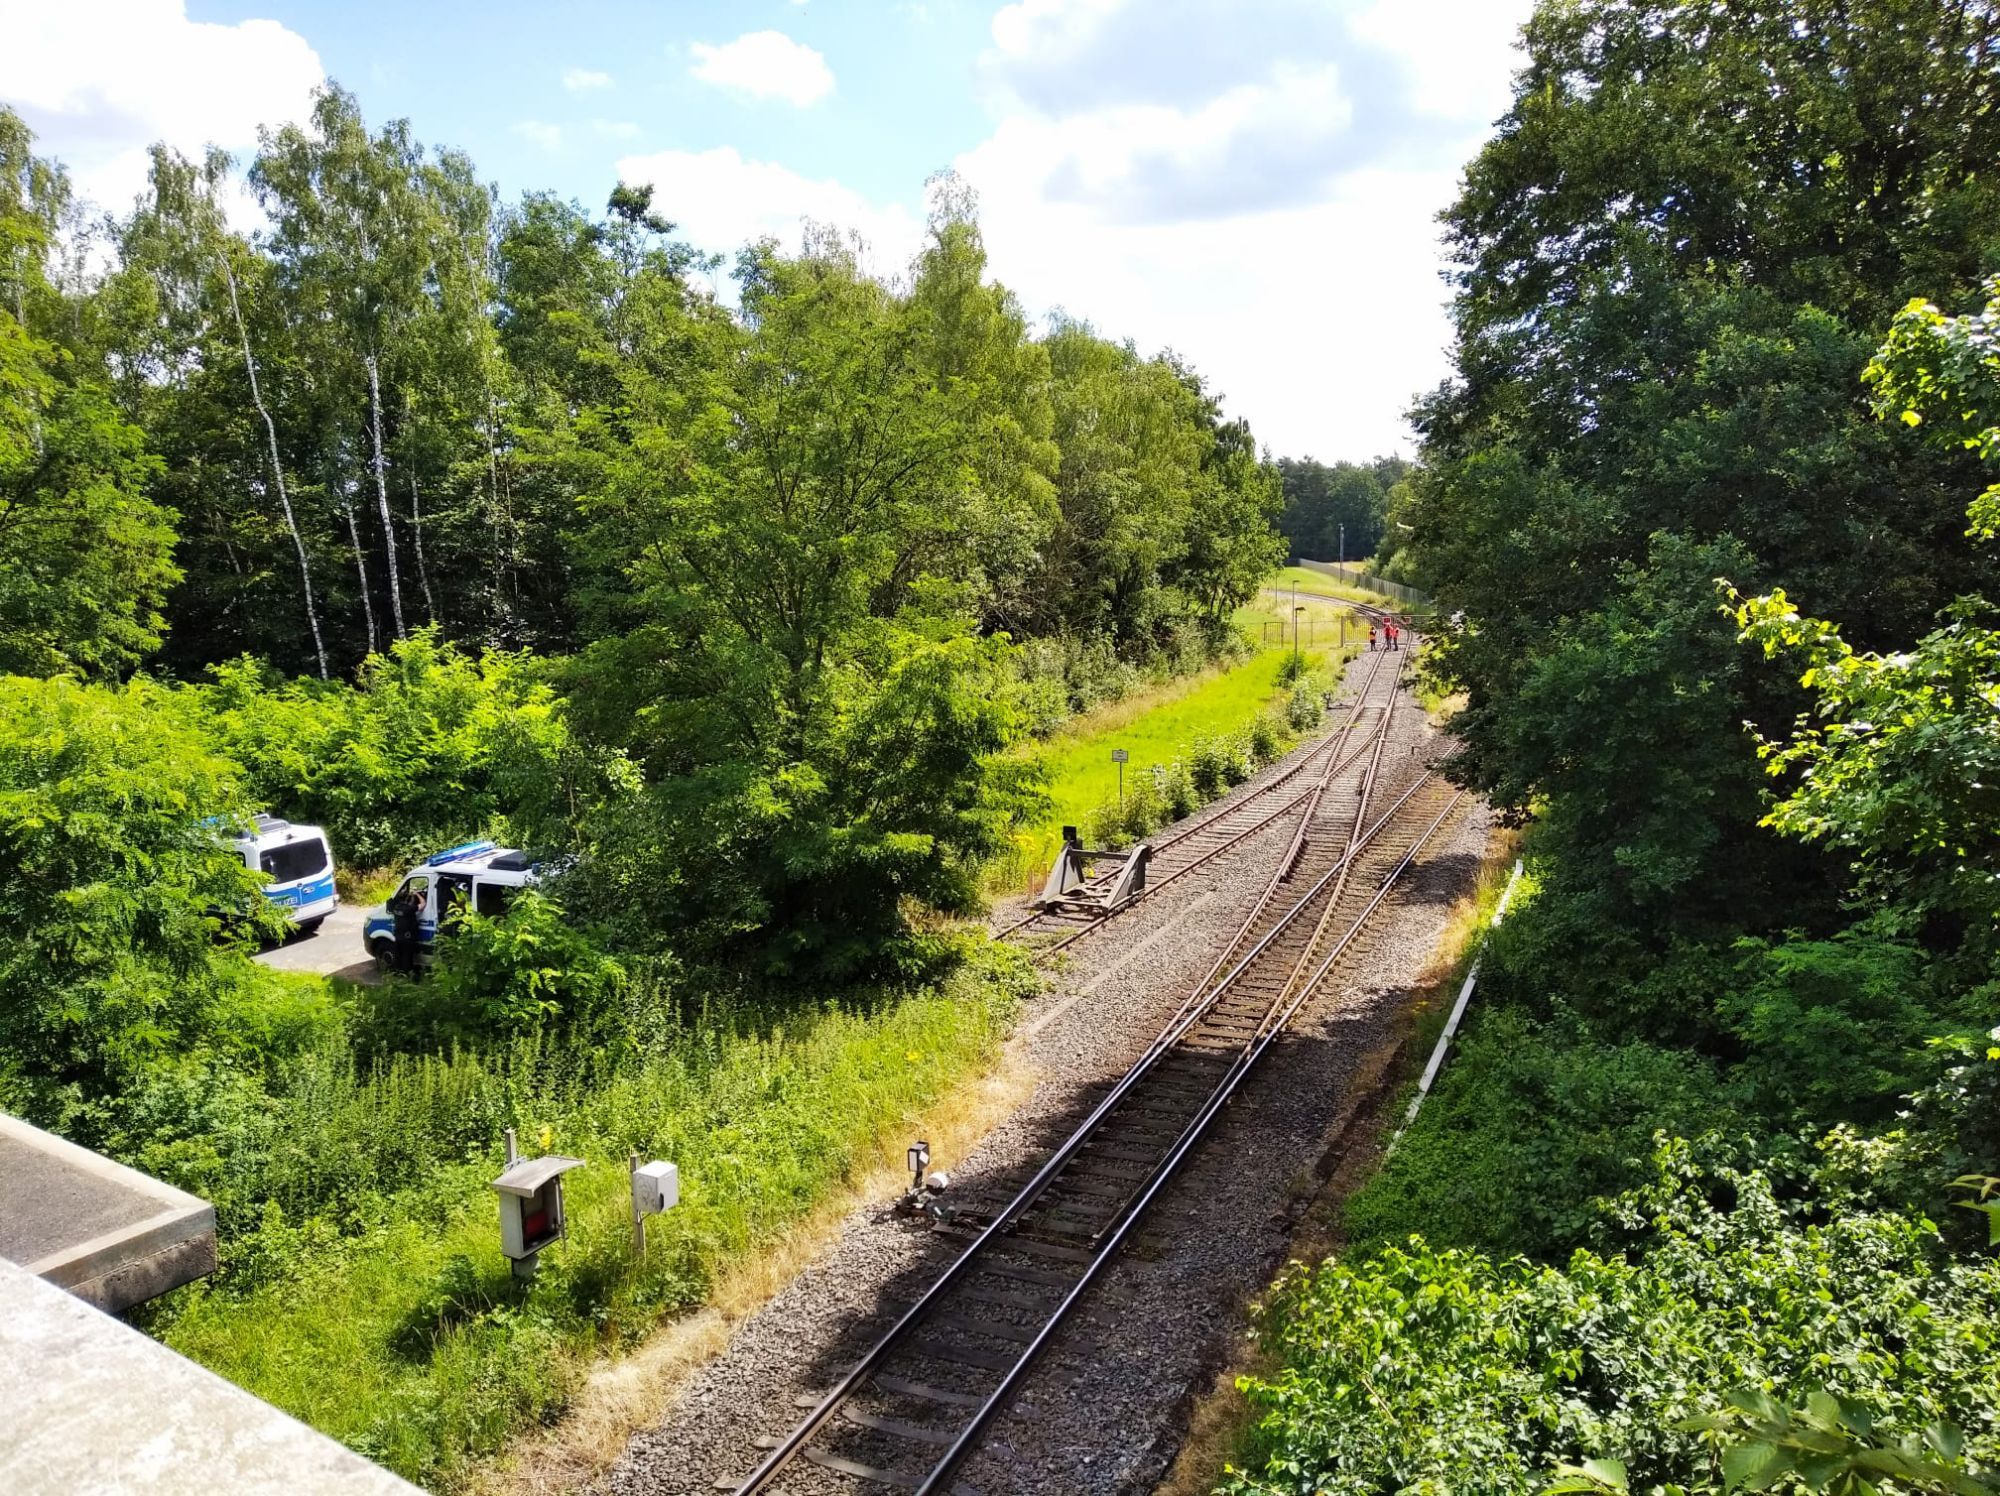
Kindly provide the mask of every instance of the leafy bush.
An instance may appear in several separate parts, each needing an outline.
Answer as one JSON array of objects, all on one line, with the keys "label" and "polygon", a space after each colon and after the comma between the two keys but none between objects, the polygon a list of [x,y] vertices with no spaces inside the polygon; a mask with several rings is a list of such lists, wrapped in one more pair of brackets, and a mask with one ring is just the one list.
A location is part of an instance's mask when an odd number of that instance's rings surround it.
[{"label": "leafy bush", "polygon": [[1113,639],[1103,635],[1083,639],[1069,634],[1023,640],[1012,650],[1011,663],[1018,680],[1019,703],[1025,730],[1034,735],[1045,735],[1073,715],[1124,697],[1144,685],[1147,672],[1118,656]]},{"label": "leafy bush", "polygon": [[1254,719],[1246,735],[1246,747],[1253,762],[1260,766],[1274,761],[1283,754],[1288,744],[1287,719],[1276,712],[1264,712]]},{"label": "leafy bush", "polygon": [[198,1042],[215,1030],[218,1005],[230,987],[259,980],[238,949],[217,942],[218,913],[244,911],[253,927],[276,922],[256,890],[261,882],[223,840],[216,822],[244,823],[248,806],[239,774],[166,709],[165,692],[142,681],[117,688],[0,676],[0,1003],[0,1084],[18,1094],[55,1084],[79,1084],[89,1091],[109,1087],[115,1074]]},{"label": "leafy bush", "polygon": [[213,684],[188,688],[181,698],[209,742],[242,766],[247,783],[265,806],[294,819],[325,827],[342,863],[369,868],[408,860],[479,833],[496,832],[535,842],[561,840],[575,790],[600,786],[614,766],[591,761],[574,745],[552,691],[529,656],[494,651],[474,659],[425,629],[367,660],[356,686],[301,678],[287,681],[248,658],[215,667]]},{"label": "leafy bush", "polygon": [[[853,979],[918,973],[947,949],[918,931],[907,917],[914,907],[965,915],[980,907],[979,870],[1041,803],[1039,763],[1003,753],[1020,727],[1005,685],[1005,641],[973,637],[958,623],[881,623],[847,636],[812,677],[810,712],[770,725],[771,699],[739,700],[714,687],[698,701],[654,698],[649,682],[685,691],[684,662],[653,638],[601,645],[574,666],[595,679],[586,696],[600,732],[618,732],[640,743],[650,783],[637,796],[593,815],[586,831],[588,853],[566,893],[577,910],[606,927],[625,951],[671,950],[698,959],[755,958],[767,972]],[[772,737],[764,747],[730,743],[746,722]],[[733,682],[728,690],[756,695],[750,682]],[[607,720],[614,700],[622,727]]]},{"label": "leafy bush", "polygon": [[1188,755],[1188,771],[1193,787],[1202,800],[1212,799],[1248,778],[1254,770],[1244,741],[1233,737],[1198,738]]},{"label": "leafy bush", "polygon": [[1173,823],[1191,814],[1203,803],[1184,759],[1177,758],[1164,765],[1155,766],[1151,775],[1153,790],[1158,802],[1161,824]]},{"label": "leafy bush", "polygon": [[1822,1224],[1780,1201],[1763,1173],[1701,1170],[1686,1144],[1669,1143],[1655,1156],[1651,1184],[1620,1202],[1621,1213],[1648,1233],[1649,1249],[1637,1261],[1580,1251],[1559,1268],[1412,1243],[1291,1277],[1263,1311],[1259,1337],[1283,1364],[1242,1384],[1260,1415],[1244,1470],[1224,1485],[1233,1496],[1370,1496],[1391,1490],[1534,1490],[1544,1472],[1587,1455],[1623,1460],[1638,1491],[1666,1481],[1705,1491],[1722,1486],[1715,1439],[1677,1427],[1685,1418],[1718,1410],[1724,1390],[1746,1385],[1798,1392],[1823,1384],[1868,1402],[1886,1430],[1913,1433],[1942,1418],[1967,1430],[1967,1454],[1989,1464],[2000,1458],[2000,1325],[1990,1311],[2000,1287],[2000,1261],[1941,1261],[1935,1229],[1920,1219],[1891,1214],[1848,1214]]},{"label": "leafy bush", "polygon": [[427,982],[393,984],[375,1006],[404,1048],[453,1042],[474,1044],[548,1028],[595,1031],[627,985],[627,970],[573,924],[557,900],[531,888],[520,891],[503,917],[491,918],[466,910],[440,947],[439,958]]},{"label": "leafy bush", "polygon": [[1593,1039],[1572,1021],[1535,1022],[1504,1006],[1478,1014],[1416,1123],[1381,1169],[1347,1204],[1346,1224],[1356,1250],[1421,1234],[1440,1245],[1557,1259],[1588,1240],[1602,1216],[1596,1198],[1632,1186],[1646,1171],[1656,1128],[1689,1133],[1730,1125],[1736,1114],[1732,1090],[1709,1061],[1635,1041],[1620,1043]]},{"label": "leafy bush", "polygon": [[1151,772],[1132,775],[1122,800],[1109,800],[1092,810],[1081,829],[1087,845],[1099,847],[1118,847],[1143,838],[1173,818],[1168,809],[1168,795],[1183,779],[1177,763],[1169,766],[1155,766]]},{"label": "leafy bush", "polygon": [[1297,683],[1289,694],[1285,708],[1285,722],[1295,732],[1306,732],[1318,726],[1324,717],[1330,694],[1327,684],[1317,677],[1307,677]]},{"label": "leafy bush", "polygon": [[1927,957],[1921,949],[1880,929],[1862,925],[1821,941],[1795,934],[1782,942],[1746,938],[1738,947],[1742,958],[1738,983],[1719,1003],[1721,1019],[1746,1045],[1741,1070],[1770,1109],[1816,1121],[1882,1119],[1921,1078],[1924,1038],[1950,1025],[1950,1017],[1928,995]]}]

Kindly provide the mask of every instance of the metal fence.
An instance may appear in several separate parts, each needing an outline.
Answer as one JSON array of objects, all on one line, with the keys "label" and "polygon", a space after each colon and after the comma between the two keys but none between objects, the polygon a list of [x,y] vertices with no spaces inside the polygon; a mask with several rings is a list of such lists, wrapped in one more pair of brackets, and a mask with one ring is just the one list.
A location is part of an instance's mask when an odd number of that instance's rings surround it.
[{"label": "metal fence", "polygon": [[1420,611],[1431,611],[1433,599],[1421,590],[1378,577],[1357,567],[1320,561],[1300,559],[1295,563],[1306,569],[1326,575],[1346,585],[1378,593],[1401,603],[1408,608]]}]

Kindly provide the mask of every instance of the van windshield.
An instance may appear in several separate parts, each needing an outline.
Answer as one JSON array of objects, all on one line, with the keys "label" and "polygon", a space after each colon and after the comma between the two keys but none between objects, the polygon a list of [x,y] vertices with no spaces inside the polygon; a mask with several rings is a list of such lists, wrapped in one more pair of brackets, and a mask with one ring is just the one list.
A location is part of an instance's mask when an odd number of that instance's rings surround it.
[{"label": "van windshield", "polygon": [[267,848],[262,851],[260,858],[262,870],[276,883],[283,884],[314,876],[325,871],[328,863],[327,850],[323,840],[313,839],[296,841]]}]

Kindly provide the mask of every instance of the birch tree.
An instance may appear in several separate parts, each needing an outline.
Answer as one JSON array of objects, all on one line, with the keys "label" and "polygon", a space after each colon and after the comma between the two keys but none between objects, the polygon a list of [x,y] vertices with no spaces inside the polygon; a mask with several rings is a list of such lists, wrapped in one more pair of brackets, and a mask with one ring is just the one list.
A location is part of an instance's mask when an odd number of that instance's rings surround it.
[{"label": "birch tree", "polygon": [[[396,525],[389,498],[389,444],[385,424],[385,370],[422,307],[434,240],[417,183],[422,157],[404,122],[394,122],[371,139],[352,96],[331,85],[316,99],[310,130],[292,126],[266,133],[251,178],[273,220],[271,246],[282,273],[304,305],[322,312],[330,335],[325,349],[332,361],[353,367],[366,394],[365,443],[380,525],[391,626],[398,639],[407,633]],[[357,551],[357,568],[365,575],[359,524],[343,489]]]},{"label": "birch tree", "polygon": [[[297,563],[300,595],[318,671],[323,679],[330,673],[307,547],[292,503],[276,419],[264,392],[237,264],[254,260],[249,244],[228,228],[217,197],[233,165],[226,153],[212,149],[198,166],[162,144],[153,148],[150,188],[120,232],[121,276],[144,278],[150,297],[151,361],[177,381],[215,371],[230,344],[241,356],[244,382],[262,430],[262,460],[268,480],[263,493],[274,499]],[[136,329],[127,328],[127,351],[133,351]]]}]

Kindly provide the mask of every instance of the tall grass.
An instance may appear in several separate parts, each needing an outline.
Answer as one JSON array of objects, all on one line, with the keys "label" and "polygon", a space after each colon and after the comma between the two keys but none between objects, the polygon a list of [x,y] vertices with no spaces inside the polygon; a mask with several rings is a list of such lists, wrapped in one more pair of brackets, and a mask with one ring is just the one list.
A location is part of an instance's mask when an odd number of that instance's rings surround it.
[{"label": "tall grass", "polygon": [[[1008,854],[996,860],[987,875],[993,890],[1016,889],[1049,866],[1060,844],[1061,826],[1085,826],[1100,808],[1118,801],[1118,767],[1110,758],[1112,748],[1125,748],[1124,784],[1127,796],[1147,794],[1158,770],[1167,775],[1201,743],[1220,744],[1244,738],[1258,718],[1284,699],[1291,658],[1289,650],[1272,649],[1259,652],[1243,663],[1209,672],[1137,702],[1120,702],[1100,713],[1085,714],[1038,750],[1047,773],[1048,809],[1036,824],[1020,829]],[[1307,650],[1307,664],[1323,661],[1327,652]]]},{"label": "tall grass", "polygon": [[1395,601],[1384,594],[1349,585],[1325,574],[1298,566],[1286,566],[1274,572],[1264,585],[1269,588],[1296,591],[1300,594],[1364,602],[1379,606],[1397,607]]},{"label": "tall grass", "polygon": [[[278,1161],[263,1223],[237,1250],[221,1285],[183,1289],[154,1314],[152,1329],[175,1349],[411,1479],[448,1489],[528,1421],[551,1416],[574,1392],[595,1356],[637,1338],[663,1316],[699,1303],[720,1267],[772,1238],[900,1134],[907,1121],[997,1052],[1022,978],[1015,964],[968,969],[943,985],[866,1010],[828,1006],[764,1026],[756,1013],[708,1014],[659,1047],[619,1060],[528,1044],[495,1056],[404,1059],[372,1072],[325,1060],[297,1071],[283,1099],[289,1160]],[[569,1231],[528,1285],[513,1280],[498,1250],[497,1203],[489,1182],[500,1169],[499,1128],[517,1126],[526,1152],[564,1152],[588,1161],[566,1178]],[[682,1203],[654,1221],[644,1263],[632,1260],[625,1159],[630,1149],[680,1165]]]}]

